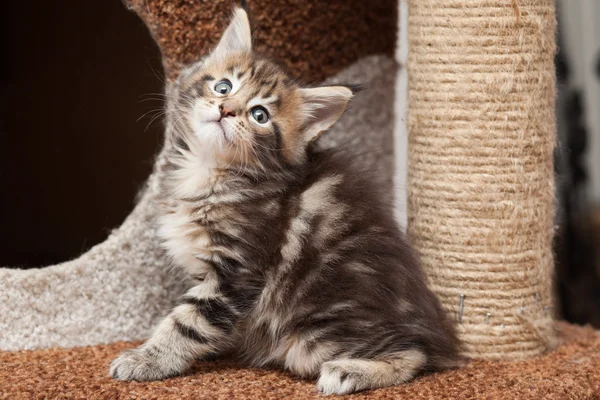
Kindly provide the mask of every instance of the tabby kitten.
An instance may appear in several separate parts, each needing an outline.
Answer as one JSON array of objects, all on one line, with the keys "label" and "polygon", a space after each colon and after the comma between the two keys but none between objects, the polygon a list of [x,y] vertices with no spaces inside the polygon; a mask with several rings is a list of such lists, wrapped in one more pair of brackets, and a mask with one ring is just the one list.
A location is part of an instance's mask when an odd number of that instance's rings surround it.
[{"label": "tabby kitten", "polygon": [[163,379],[183,373],[197,359],[227,353],[236,355],[251,366],[277,366],[305,378],[318,377],[317,389],[325,394],[340,394],[404,383],[420,372],[454,366],[457,359],[457,339],[435,296],[429,291],[417,260],[394,221],[392,208],[382,203],[377,189],[352,168],[352,158],[334,151],[314,152],[310,144],[340,117],[354,93],[345,86],[301,88],[275,64],[252,53],[249,20],[244,8],[235,8],[232,21],[217,47],[209,56],[185,70],[168,89],[167,121],[170,144],[163,189],[166,209],[160,220],[160,232],[173,262],[187,270],[194,286],[182,297],[179,305],[158,325],[149,340],[137,349],[125,352],[111,363],[110,374],[116,379],[145,381]]}]

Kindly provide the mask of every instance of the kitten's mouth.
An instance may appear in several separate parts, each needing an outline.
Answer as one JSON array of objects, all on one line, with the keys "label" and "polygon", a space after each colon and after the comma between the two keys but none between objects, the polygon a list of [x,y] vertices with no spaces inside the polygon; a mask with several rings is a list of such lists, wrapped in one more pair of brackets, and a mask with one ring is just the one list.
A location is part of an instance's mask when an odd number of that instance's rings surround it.
[{"label": "kitten's mouth", "polygon": [[214,124],[220,131],[222,135],[226,142],[228,142],[230,141],[225,130],[220,121],[213,121],[212,124]]}]

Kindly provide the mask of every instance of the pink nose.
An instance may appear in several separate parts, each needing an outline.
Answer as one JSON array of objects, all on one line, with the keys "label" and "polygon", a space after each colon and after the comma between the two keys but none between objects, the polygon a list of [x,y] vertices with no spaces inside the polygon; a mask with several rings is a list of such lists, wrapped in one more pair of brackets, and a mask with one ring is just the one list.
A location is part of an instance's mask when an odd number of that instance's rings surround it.
[{"label": "pink nose", "polygon": [[236,113],[230,108],[223,104],[222,103],[219,107],[221,118],[221,119],[228,116],[236,116]]}]

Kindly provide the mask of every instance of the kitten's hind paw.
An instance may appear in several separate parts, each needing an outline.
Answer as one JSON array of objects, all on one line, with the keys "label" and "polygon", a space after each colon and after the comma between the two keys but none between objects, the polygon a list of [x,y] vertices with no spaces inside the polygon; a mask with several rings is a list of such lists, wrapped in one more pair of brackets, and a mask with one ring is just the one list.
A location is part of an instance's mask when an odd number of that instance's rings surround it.
[{"label": "kitten's hind paw", "polygon": [[319,378],[317,382],[317,391],[324,395],[342,395],[351,393],[359,390],[357,381],[359,377],[352,374],[336,361],[331,361],[323,364]]},{"label": "kitten's hind paw", "polygon": [[317,385],[318,391],[326,395],[342,395],[364,390],[380,388],[404,383],[412,379],[423,367],[426,363],[426,355],[418,349],[411,349],[388,355],[387,360],[349,359],[342,359],[329,361],[322,364],[320,376]]},{"label": "kitten's hind paw", "polygon": [[139,349],[124,351],[123,353],[111,363],[109,375],[116,379],[130,381],[130,380],[141,381],[148,381],[161,380],[173,376],[173,373],[168,373],[162,369],[158,360],[147,355]]}]

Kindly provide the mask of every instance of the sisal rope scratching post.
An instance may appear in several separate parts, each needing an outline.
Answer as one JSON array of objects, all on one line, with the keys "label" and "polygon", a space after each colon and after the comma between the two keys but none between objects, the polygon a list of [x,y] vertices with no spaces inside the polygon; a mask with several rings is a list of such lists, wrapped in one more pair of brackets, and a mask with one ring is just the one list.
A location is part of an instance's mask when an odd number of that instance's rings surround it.
[{"label": "sisal rope scratching post", "polygon": [[459,320],[458,329],[466,356],[489,359],[521,359],[537,355],[552,347],[554,342],[551,287],[553,221],[554,209],[553,152],[555,141],[554,95],[555,12],[553,0],[411,0],[409,6],[409,84],[408,129],[409,133],[408,204],[408,234],[420,253],[431,286],[452,318]]}]

